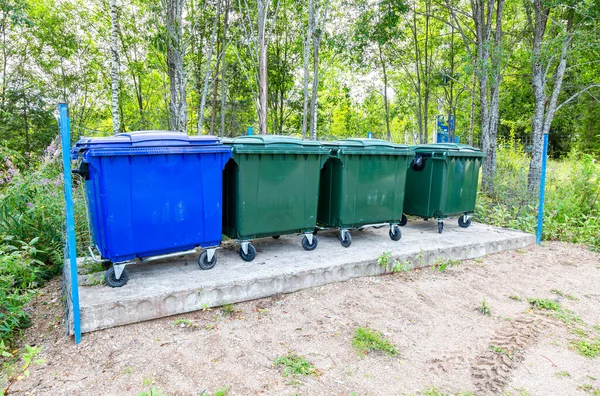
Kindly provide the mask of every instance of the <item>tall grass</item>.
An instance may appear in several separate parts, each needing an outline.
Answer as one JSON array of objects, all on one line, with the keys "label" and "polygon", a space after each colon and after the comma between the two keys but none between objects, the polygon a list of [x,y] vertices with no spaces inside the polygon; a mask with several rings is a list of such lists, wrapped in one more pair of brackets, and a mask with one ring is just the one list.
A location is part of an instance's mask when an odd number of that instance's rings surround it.
[{"label": "tall grass", "polygon": [[[592,156],[579,152],[573,152],[565,161],[549,161],[547,177],[543,240],[557,240],[588,245],[593,249],[600,251],[600,168]],[[527,177],[529,158],[520,145],[510,140],[498,144],[497,163],[497,170],[494,181],[494,194],[479,193],[475,217],[482,222],[499,226],[517,229],[532,233],[536,231],[538,198],[530,196],[527,190]]]}]

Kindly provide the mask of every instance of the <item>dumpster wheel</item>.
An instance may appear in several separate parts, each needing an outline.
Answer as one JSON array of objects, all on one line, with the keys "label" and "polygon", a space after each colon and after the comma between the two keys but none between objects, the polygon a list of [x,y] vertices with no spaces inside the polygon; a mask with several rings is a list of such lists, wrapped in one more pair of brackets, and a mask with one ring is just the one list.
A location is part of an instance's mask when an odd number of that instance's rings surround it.
[{"label": "dumpster wheel", "polygon": [[444,225],[443,221],[439,220],[438,221],[438,233],[443,233]]},{"label": "dumpster wheel", "polygon": [[115,288],[124,286],[128,281],[128,272],[124,268],[119,279],[116,278],[115,269],[114,267],[110,267],[105,273],[105,283],[109,286]]},{"label": "dumpster wheel", "polygon": [[276,235],[272,236],[272,238],[276,240],[280,238],[280,235]]},{"label": "dumpster wheel", "polygon": [[244,253],[244,251],[243,247],[240,247],[239,254],[242,259],[247,262],[250,262],[254,260],[256,256],[256,250],[254,246],[250,243],[248,243],[247,248],[247,253]]},{"label": "dumpster wheel", "polygon": [[311,251],[313,250],[317,247],[318,243],[316,236],[312,235],[312,244],[309,240],[308,236],[306,235],[305,234],[302,240],[302,245],[303,249],[307,251]]},{"label": "dumpster wheel", "polygon": [[339,239],[342,246],[347,248],[348,247],[351,245],[352,241],[351,235],[350,234],[348,230],[343,230],[341,231],[340,232]]},{"label": "dumpster wheel", "polygon": [[390,227],[389,234],[390,238],[394,241],[398,241],[401,239],[402,235],[400,228],[398,225],[393,225]]},{"label": "dumpster wheel", "polygon": [[207,270],[211,269],[216,265],[217,261],[217,257],[216,253],[214,253],[211,261],[208,260],[208,253],[205,249],[200,255],[198,259],[198,263],[199,267],[203,270]]},{"label": "dumpster wheel", "polygon": [[467,215],[463,215],[458,218],[458,225],[463,228],[467,228],[471,225],[472,221],[472,219]]},{"label": "dumpster wheel", "polygon": [[406,215],[402,214],[401,220],[399,224],[399,226],[405,226],[407,223],[407,219]]}]

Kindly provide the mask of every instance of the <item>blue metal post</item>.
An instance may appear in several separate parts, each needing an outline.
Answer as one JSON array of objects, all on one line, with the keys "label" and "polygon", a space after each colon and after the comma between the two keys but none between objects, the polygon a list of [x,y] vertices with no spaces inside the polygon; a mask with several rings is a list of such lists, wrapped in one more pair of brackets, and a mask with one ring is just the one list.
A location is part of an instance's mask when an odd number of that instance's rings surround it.
[{"label": "blue metal post", "polygon": [[76,256],[75,224],[74,219],[74,210],[72,192],[71,161],[70,158],[70,121],[66,104],[62,103],[59,106],[59,126],[61,134],[62,144],[63,169],[64,181],[64,192],[66,208],[67,249],[70,268],[72,309],[73,311],[73,329],[76,343],[78,344],[81,340],[80,309],[79,305],[78,278]]},{"label": "blue metal post", "polygon": [[248,136],[252,136],[253,134],[253,128],[254,127],[250,126],[248,128]]},{"label": "blue metal post", "polygon": [[372,138],[372,132],[368,132],[367,134],[367,138],[370,139]]},{"label": "blue metal post", "polygon": [[537,233],[536,237],[538,245],[541,245],[542,238],[543,224],[544,201],[545,197],[545,189],[546,167],[547,163],[548,141],[548,134],[544,134],[543,139],[542,167],[541,171],[540,186],[540,190],[538,212],[538,218]]}]

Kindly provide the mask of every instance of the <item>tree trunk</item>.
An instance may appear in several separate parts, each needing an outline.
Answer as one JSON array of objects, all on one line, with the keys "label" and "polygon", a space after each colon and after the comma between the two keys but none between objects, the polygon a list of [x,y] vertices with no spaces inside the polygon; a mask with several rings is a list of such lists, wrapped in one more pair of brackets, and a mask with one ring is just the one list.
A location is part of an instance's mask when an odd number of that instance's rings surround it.
[{"label": "tree trunk", "polygon": [[266,32],[267,10],[267,0],[258,0],[258,35],[259,57],[259,122],[260,134],[265,135],[268,133],[267,128],[267,115],[268,93],[268,84],[267,61],[268,52],[267,41],[265,36]]},{"label": "tree trunk", "polygon": [[309,0],[309,18],[307,28],[306,36],[303,43],[303,61],[304,77],[303,81],[304,87],[303,115],[302,132],[302,139],[306,140],[307,135],[308,117],[309,91],[309,67],[310,45],[310,40],[313,34],[314,18],[314,0]]},{"label": "tree trunk", "polygon": [[119,33],[118,22],[118,11],[117,0],[110,0],[110,7],[111,31],[111,42],[110,46],[111,54],[111,103],[113,127],[113,134],[116,135],[120,133],[119,104],[119,59],[118,42],[119,38],[118,31]]},{"label": "tree trunk", "polygon": [[184,6],[184,0],[164,0],[165,16],[168,37],[167,42],[167,64],[169,81],[170,87],[169,92],[170,96],[169,105],[169,125],[172,130],[176,131],[187,132],[187,126],[186,81],[183,66],[184,51],[183,40],[182,14]]},{"label": "tree trunk", "polygon": [[391,141],[390,119],[389,118],[389,109],[387,89],[388,87],[388,81],[386,65],[383,55],[381,46],[382,45],[378,44],[379,55],[380,61],[382,67],[384,82],[384,98],[385,118],[387,134],[387,141]]},{"label": "tree trunk", "polygon": [[200,105],[200,109],[198,115],[197,130],[197,134],[200,135],[202,134],[203,123],[204,119],[204,113],[209,84],[210,82],[212,57],[217,33],[218,21],[220,20],[221,0],[217,0],[217,8],[213,25],[212,30],[208,53],[207,59],[206,60],[205,71],[203,88]]},{"label": "tree trunk", "polygon": [[223,29],[222,57],[221,78],[221,111],[220,132],[220,136],[224,138],[225,120],[225,114],[226,92],[226,60],[227,38],[228,19],[229,13],[229,0],[225,0],[225,13]]},{"label": "tree trunk", "polygon": [[554,79],[550,99],[546,95],[546,73],[542,63],[542,47],[550,10],[542,0],[536,0],[533,2],[535,17],[535,22],[533,28],[532,77],[532,83],[534,94],[534,113],[532,119],[532,154],[528,176],[528,192],[533,196],[538,193],[540,183],[543,149],[543,135],[549,133],[551,125],[557,106],[557,102],[561,89],[566,67],[568,50],[573,37],[573,10],[569,11],[565,37],[562,42],[560,57],[554,75]]},{"label": "tree trunk", "polygon": [[469,145],[473,146],[473,133],[475,121],[475,102],[476,94],[475,96],[476,86],[476,75],[474,72],[473,77],[473,79],[471,95],[471,107],[470,114],[469,135]]}]

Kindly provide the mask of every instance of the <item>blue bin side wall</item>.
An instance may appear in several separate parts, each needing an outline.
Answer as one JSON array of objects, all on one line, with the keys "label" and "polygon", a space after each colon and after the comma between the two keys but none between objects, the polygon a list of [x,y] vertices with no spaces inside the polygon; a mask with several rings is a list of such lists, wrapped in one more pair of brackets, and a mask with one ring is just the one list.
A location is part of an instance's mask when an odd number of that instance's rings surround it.
[{"label": "blue bin side wall", "polygon": [[207,152],[160,155],[90,156],[90,179],[86,184],[88,191],[88,201],[94,241],[103,257],[115,262],[191,249],[198,246],[207,247],[218,246],[221,240],[222,192],[222,168],[231,154],[227,152]]}]

